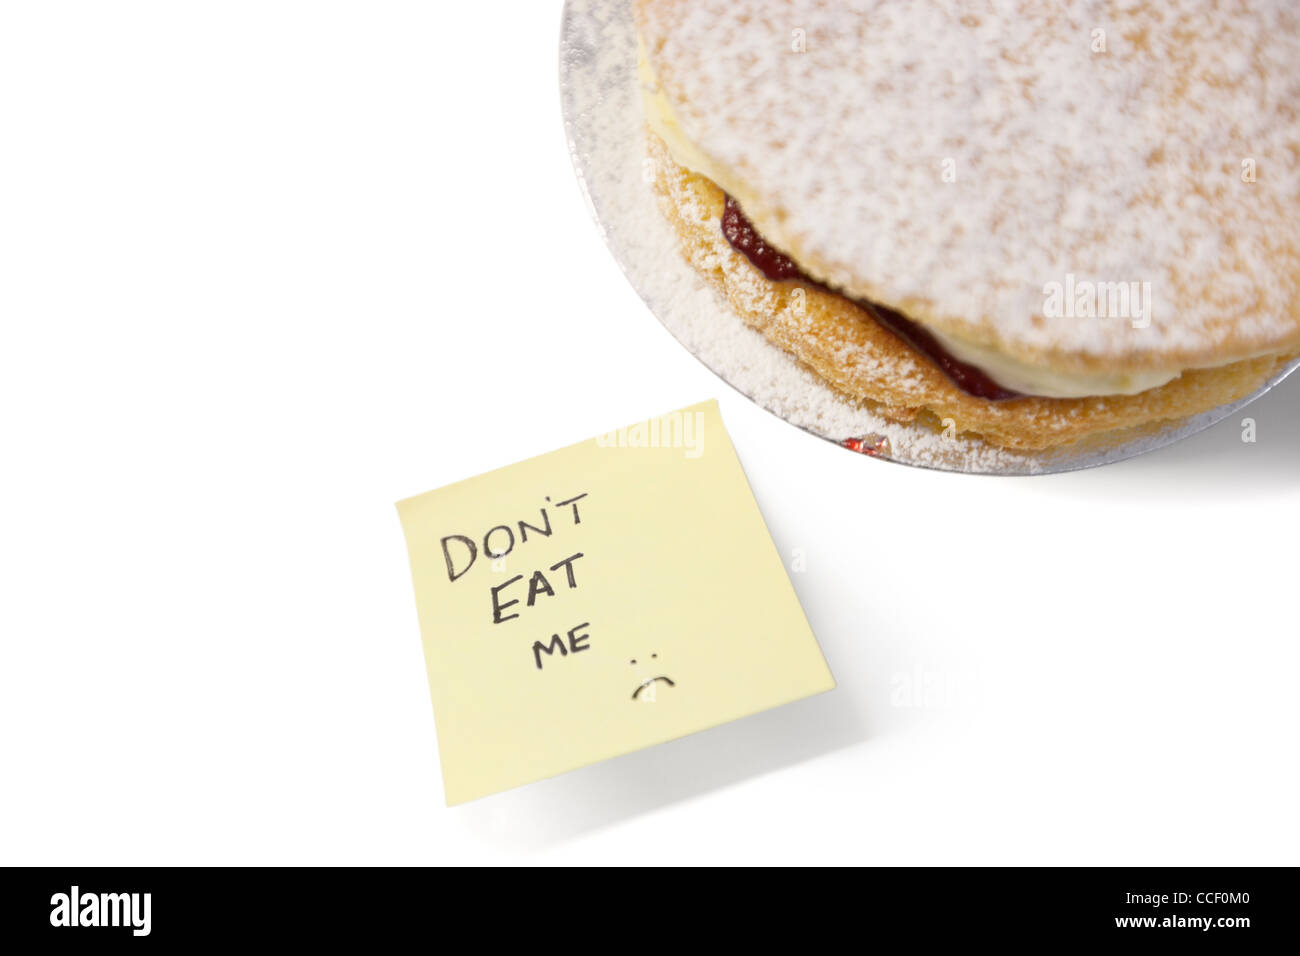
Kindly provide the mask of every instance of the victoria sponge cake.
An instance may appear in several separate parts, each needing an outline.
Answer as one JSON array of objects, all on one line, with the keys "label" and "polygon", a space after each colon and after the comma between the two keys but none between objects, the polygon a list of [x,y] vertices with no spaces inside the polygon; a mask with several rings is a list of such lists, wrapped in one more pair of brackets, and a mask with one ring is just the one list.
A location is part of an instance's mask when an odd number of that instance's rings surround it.
[{"label": "victoria sponge cake", "polygon": [[935,0],[634,0],[641,55],[640,80],[659,200],[688,260],[744,320],[844,394],[902,422],[925,416],[1003,448],[1051,449],[1114,430],[1187,417],[1248,395],[1300,353],[1300,8],[1288,2],[939,2]]}]

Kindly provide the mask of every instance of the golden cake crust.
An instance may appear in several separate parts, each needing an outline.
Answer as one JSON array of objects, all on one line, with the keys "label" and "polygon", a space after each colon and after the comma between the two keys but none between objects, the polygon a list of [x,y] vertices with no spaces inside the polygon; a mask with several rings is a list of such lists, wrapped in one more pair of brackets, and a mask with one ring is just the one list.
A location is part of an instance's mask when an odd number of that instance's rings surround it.
[{"label": "golden cake crust", "polygon": [[654,163],[654,185],[661,208],[678,236],[683,254],[696,271],[725,298],[742,319],[850,399],[874,405],[890,419],[907,422],[928,411],[938,423],[948,419],[959,433],[977,435],[999,447],[1032,451],[1052,448],[1112,431],[1183,418],[1237,400],[1254,391],[1286,365],[1293,356],[1273,356],[1239,361],[1219,368],[1187,372],[1168,384],[1137,395],[1071,399],[1029,397],[999,402],[977,399],[959,390],[932,363],[844,297],[795,281],[771,282],[725,240],[720,223],[726,196],[716,184],[676,163],[661,140],[647,130],[649,155]]},{"label": "golden cake crust", "polygon": [[[1300,350],[1300,8],[1282,0],[1263,0],[1244,9],[1205,0],[1154,2],[1021,0],[997,15],[984,3],[847,0],[635,0],[643,51],[682,132],[709,163],[709,177],[738,200],[759,231],[815,278],[851,296],[880,303],[946,335],[1064,375],[1199,368]],[[1150,281],[1154,306],[1145,327],[1115,318],[1065,318],[1047,313],[1044,288],[1069,276],[1096,282]],[[1261,359],[1208,374],[1186,375],[1157,394],[1068,406],[1091,409],[1087,417],[1172,417],[1232,382],[1278,363]],[[991,429],[1012,412],[944,401],[963,418]],[[854,372],[828,367],[825,376],[843,386]],[[1057,404],[1045,418],[1066,429]]]}]

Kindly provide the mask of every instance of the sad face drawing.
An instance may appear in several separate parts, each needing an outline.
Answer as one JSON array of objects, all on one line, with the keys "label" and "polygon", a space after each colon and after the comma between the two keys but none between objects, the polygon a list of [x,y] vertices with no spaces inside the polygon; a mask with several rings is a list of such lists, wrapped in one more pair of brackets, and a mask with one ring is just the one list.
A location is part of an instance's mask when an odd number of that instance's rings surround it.
[{"label": "sad face drawing", "polygon": [[[677,685],[668,675],[661,674],[648,677],[640,681],[631,695],[631,700],[639,702],[654,702],[657,698],[658,688],[662,686],[671,688]],[[637,666],[639,662],[634,658],[629,661],[630,665]],[[657,652],[650,655],[652,661],[657,660]]]}]

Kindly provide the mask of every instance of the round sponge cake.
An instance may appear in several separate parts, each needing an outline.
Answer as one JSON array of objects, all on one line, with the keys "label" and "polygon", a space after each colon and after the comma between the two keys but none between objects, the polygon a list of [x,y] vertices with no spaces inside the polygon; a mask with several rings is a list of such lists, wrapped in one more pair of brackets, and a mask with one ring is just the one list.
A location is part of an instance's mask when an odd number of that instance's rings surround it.
[{"label": "round sponge cake", "polygon": [[[1300,10],[1283,1],[1228,6],[1208,0],[1151,3],[1096,0],[1007,4],[822,0],[635,0],[649,82],[650,125],[667,143],[658,184],[691,261],[722,285],[739,312],[849,395],[873,399],[906,415],[924,407],[1012,447],[1046,447],[1100,430],[1189,415],[1248,393],[1300,346]],[[849,299],[879,303],[924,326],[958,357],[996,374],[1022,369],[1032,381],[1065,382],[1067,390],[1034,394],[1082,396],[988,402],[964,394]],[[691,223],[700,207],[721,204],[723,190],[737,200],[760,233],[818,283],[800,293],[798,322],[764,311],[792,293],[752,269],[717,270],[735,252]],[[764,303],[737,292],[738,275],[750,291],[766,289]]]},{"label": "round sponge cake", "polygon": [[1249,395],[1288,364],[1287,356],[1263,356],[1209,369],[1188,371],[1165,385],[1134,395],[1066,399],[1034,397],[992,402],[970,396],[955,386],[938,368],[848,299],[817,287],[788,281],[772,282],[729,244],[719,227],[726,196],[713,182],[677,164],[655,134],[649,133],[650,153],[655,163],[655,185],[662,208],[677,234],[685,257],[745,321],[848,397],[873,404],[890,419],[907,422],[927,413],[933,426],[952,426],[958,433],[978,435],[996,446],[1033,451],[1056,447],[1108,432],[1187,417]]}]

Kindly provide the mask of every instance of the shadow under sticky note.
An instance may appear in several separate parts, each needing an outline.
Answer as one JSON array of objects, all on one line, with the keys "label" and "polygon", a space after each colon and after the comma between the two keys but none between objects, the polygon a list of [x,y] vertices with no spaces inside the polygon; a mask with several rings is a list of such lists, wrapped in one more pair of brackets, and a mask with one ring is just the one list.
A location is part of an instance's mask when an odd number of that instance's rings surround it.
[{"label": "shadow under sticky note", "polygon": [[679,737],[827,690],[835,685],[755,502],[715,402],[709,401],[403,501],[397,505],[408,547],[434,710],[446,799],[451,806]]}]

